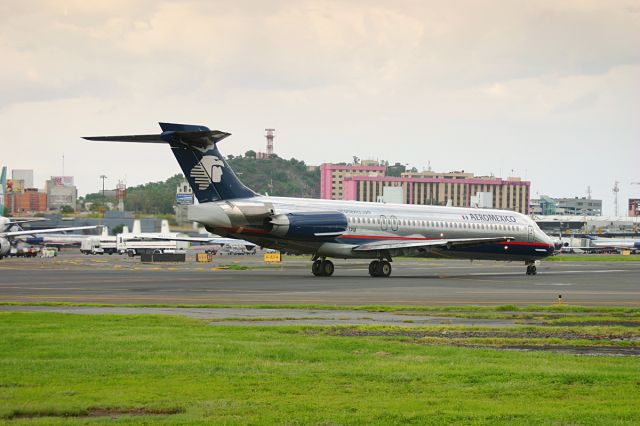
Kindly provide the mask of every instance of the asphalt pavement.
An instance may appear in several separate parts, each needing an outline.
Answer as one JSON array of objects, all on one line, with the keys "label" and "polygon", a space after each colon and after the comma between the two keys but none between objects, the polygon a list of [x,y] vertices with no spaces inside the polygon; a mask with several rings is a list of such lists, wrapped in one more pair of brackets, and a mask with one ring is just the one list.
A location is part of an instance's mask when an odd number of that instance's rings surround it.
[{"label": "asphalt pavement", "polygon": [[[486,261],[474,262],[455,260],[397,260],[393,262],[393,272],[391,278],[373,278],[368,275],[367,262],[337,260],[335,274],[331,277],[312,277],[309,259],[284,257],[282,265],[265,265],[260,256],[236,256],[216,257],[212,263],[199,264],[194,261],[195,255],[190,253],[188,262],[181,264],[141,264],[139,260],[118,256],[84,256],[73,253],[65,253],[53,259],[0,259],[0,301],[44,302],[50,301],[127,304],[302,304],[359,305],[384,304],[438,305],[555,304],[561,295],[563,303],[577,305],[601,305],[640,306],[640,262],[542,262],[536,276],[526,276],[524,264]],[[228,270],[229,264],[236,268],[246,266],[249,270]]]}]

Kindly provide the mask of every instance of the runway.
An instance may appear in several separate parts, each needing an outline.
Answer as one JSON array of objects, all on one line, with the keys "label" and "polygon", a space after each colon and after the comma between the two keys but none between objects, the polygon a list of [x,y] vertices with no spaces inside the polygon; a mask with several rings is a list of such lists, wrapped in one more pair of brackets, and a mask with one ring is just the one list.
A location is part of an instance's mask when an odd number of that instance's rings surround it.
[{"label": "runway", "polygon": [[[285,257],[282,265],[265,267],[259,256],[215,258],[214,263],[200,264],[190,261],[184,264],[158,265],[140,264],[139,260],[115,256],[91,257],[72,254],[64,254],[54,259],[5,259],[0,262],[0,301],[44,302],[48,301],[121,304],[273,304],[388,305],[440,305],[555,304],[560,294],[565,304],[593,306],[597,305],[640,306],[640,262],[542,262],[537,276],[526,276],[524,265],[520,263],[476,262],[449,260],[397,260],[393,262],[393,273],[391,278],[371,278],[367,272],[367,263],[355,261],[336,261],[336,271],[333,277],[313,277],[309,271],[310,263],[307,259]],[[248,265],[250,270],[224,270],[220,265]]]}]

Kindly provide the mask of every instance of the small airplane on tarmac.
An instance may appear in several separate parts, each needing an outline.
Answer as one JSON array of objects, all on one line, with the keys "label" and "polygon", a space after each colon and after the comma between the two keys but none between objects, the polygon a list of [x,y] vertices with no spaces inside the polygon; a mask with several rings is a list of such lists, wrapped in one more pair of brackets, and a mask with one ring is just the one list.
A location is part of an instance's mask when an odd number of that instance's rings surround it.
[{"label": "small airplane on tarmac", "polygon": [[566,239],[558,238],[556,241],[556,247],[559,247],[559,251],[573,253],[591,253],[614,252],[629,251],[634,253],[640,250],[640,239],[627,238],[627,239],[588,236],[577,240],[586,244],[577,245],[573,244],[574,239]]},{"label": "small airplane on tarmac", "polygon": [[3,216],[0,216],[0,260],[9,253],[12,245],[18,237],[37,236],[41,234],[48,234],[79,230],[96,229],[99,225],[89,226],[72,227],[62,228],[54,228],[31,230],[23,230],[20,226],[21,223],[37,221],[41,219],[26,219],[12,220]]},{"label": "small airplane on tarmac", "polygon": [[245,239],[260,246],[312,255],[312,273],[317,276],[331,276],[334,272],[334,264],[328,258],[348,258],[373,259],[369,266],[369,274],[374,277],[390,277],[392,258],[396,256],[428,257],[439,256],[453,258],[524,261],[527,275],[535,275],[537,261],[554,253],[554,245],[550,238],[527,216],[511,211],[418,205],[391,204],[265,196],[260,195],[243,185],[218,150],[217,144],[231,134],[197,125],[160,123],[162,134],[117,136],[84,137],[88,140],[169,144],[200,204],[189,207],[189,218],[204,225],[209,232],[233,238]]}]

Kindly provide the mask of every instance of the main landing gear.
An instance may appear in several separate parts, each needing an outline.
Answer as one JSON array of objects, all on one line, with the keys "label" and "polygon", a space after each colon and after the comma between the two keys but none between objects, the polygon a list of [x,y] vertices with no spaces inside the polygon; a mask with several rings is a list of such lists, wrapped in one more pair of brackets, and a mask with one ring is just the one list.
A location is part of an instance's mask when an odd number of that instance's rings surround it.
[{"label": "main landing gear", "polygon": [[329,260],[325,259],[318,259],[313,262],[312,267],[312,272],[314,276],[331,276],[334,272],[335,268],[333,263]]},{"label": "main landing gear", "polygon": [[527,262],[526,264],[527,268],[526,271],[526,275],[536,275],[537,273],[537,271],[536,264],[532,262]]},{"label": "main landing gear", "polygon": [[391,273],[392,269],[390,262],[386,260],[375,260],[370,263],[369,268],[369,274],[373,277],[389,277]]}]

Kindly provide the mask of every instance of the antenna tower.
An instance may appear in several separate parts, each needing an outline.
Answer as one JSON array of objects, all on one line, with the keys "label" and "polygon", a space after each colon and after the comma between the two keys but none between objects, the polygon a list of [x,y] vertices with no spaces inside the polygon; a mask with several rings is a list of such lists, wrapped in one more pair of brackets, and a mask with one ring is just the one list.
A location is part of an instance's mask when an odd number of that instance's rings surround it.
[{"label": "antenna tower", "polygon": [[586,191],[587,197],[587,199],[591,199],[592,197],[592,191],[590,186],[588,186]]},{"label": "antenna tower", "polygon": [[266,153],[268,158],[272,157],[273,155],[273,145],[274,133],[272,133],[276,130],[272,128],[269,128],[265,129],[266,133],[265,136],[267,140]]},{"label": "antenna tower", "polygon": [[122,180],[119,180],[117,185],[116,188],[116,195],[117,205],[118,211],[124,211],[124,201],[126,194],[126,184],[124,184]]},{"label": "antenna tower", "polygon": [[619,181],[615,181],[612,190],[614,197],[615,216],[617,217],[618,215],[618,194],[620,190],[619,185]]}]

